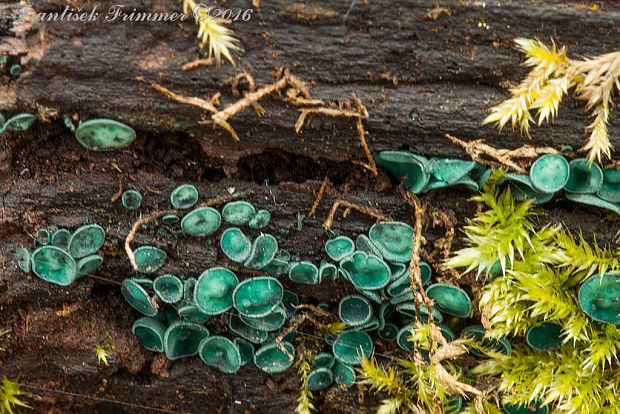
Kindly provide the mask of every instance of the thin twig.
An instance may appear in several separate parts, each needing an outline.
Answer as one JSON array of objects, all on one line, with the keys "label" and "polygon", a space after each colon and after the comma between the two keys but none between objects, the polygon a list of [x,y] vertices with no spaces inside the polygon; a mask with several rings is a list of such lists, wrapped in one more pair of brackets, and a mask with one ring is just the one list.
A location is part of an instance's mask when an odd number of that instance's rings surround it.
[{"label": "thin twig", "polygon": [[202,59],[197,59],[193,61],[187,63],[182,66],[182,70],[185,71],[195,68],[201,65],[211,65],[215,63],[215,59],[211,57],[212,58]]},{"label": "thin twig", "polygon": [[317,196],[309,213],[308,212],[308,217],[314,217],[315,215],[316,210],[321,200],[328,183],[328,178],[327,175],[324,179],[320,188]]},{"label": "thin twig", "polygon": [[[212,98],[210,102],[196,97],[186,97],[175,93],[158,84],[153,82],[151,85],[153,88],[163,93],[170,98],[181,103],[189,104],[200,108],[206,111],[214,114],[218,112],[217,108],[215,107],[213,103],[217,99]],[[219,97],[219,93],[214,96]]]},{"label": "thin twig", "polygon": [[328,217],[324,223],[323,226],[326,230],[330,229],[333,223],[334,217],[338,207],[343,206],[349,209],[354,209],[361,212],[374,218],[378,221],[390,221],[393,219],[389,216],[385,216],[381,210],[370,207],[365,207],[354,204],[344,200],[339,199],[335,201]]}]

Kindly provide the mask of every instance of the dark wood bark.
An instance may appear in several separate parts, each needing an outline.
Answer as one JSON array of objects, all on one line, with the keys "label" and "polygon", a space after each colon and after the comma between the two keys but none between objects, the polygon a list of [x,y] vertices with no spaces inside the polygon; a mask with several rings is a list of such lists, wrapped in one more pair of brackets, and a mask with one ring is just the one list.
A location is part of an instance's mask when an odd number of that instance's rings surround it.
[{"label": "dark wood bark", "polygon": [[[201,124],[201,110],[175,102],[150,87],[152,80],[182,95],[203,97],[222,92],[220,109],[239,98],[231,94],[230,79],[245,70],[261,85],[275,81],[272,72],[281,66],[311,84],[312,97],[345,101],[354,92],[367,107],[371,117],[364,123],[372,152],[404,148],[429,156],[467,158],[463,151],[443,138],[446,132],[466,139],[484,138],[495,147],[516,148],[528,140],[507,129],[500,133],[480,123],[490,107],[506,97],[506,82],[518,82],[525,72],[512,42],[515,37],[534,37],[567,45],[570,57],[593,56],[619,48],[620,3],[607,1],[594,12],[575,2],[439,2],[449,12],[429,17],[436,1],[263,2],[250,21],[231,25],[244,48],[235,67],[227,64],[182,71],[180,66],[203,55],[196,44],[194,23],[39,23],[23,34],[14,34],[14,22],[19,12],[17,0],[0,5],[0,54],[8,54],[7,64],[0,75],[0,113],[37,112],[49,122],[39,121],[27,132],[0,135],[0,195],[3,201],[0,228],[0,329],[12,329],[0,339],[0,372],[32,385],[184,412],[291,412],[299,385],[291,372],[270,377],[249,366],[236,375],[223,375],[205,366],[198,358],[177,361],[160,370],[157,357],[141,349],[129,330],[138,315],[124,303],[116,284],[85,277],[69,289],[50,285],[19,271],[12,256],[17,247],[30,246],[37,229],[51,225],[75,228],[88,219],[106,227],[105,263],[96,274],[116,282],[131,274],[122,244],[137,215],[110,201],[122,180],[123,188],[136,188],[145,196],[141,214],[167,208],[169,191],[184,181],[196,184],[203,200],[234,191],[251,191],[250,201],[273,212],[268,231],[281,237],[283,247],[303,258],[316,260],[328,235],[321,226],[334,200],[341,197],[361,205],[373,205],[399,220],[414,221],[385,172],[374,178],[351,161],[365,161],[353,120],[316,116],[299,134],[294,131],[298,110],[272,95],[261,102],[267,113],[259,118],[250,107],[229,119],[241,139],[236,143],[226,131]],[[121,120],[136,129],[139,138],[129,149],[110,153],[87,152],[63,125],[62,114],[76,114],[83,119],[106,117]],[[149,227],[136,236],[135,245],[155,243],[170,254],[165,272],[196,275],[224,259],[203,241],[172,234],[156,234]],[[589,121],[582,104],[566,99],[554,124],[532,129],[532,145],[581,147],[585,141],[584,127]],[[562,222],[601,242],[610,241],[618,227],[615,222],[601,226],[602,212],[555,200],[542,220]],[[37,412],[147,412],[106,402],[26,389]],[[321,412],[367,412],[376,407],[376,400],[354,388],[345,392],[337,387],[316,399]],[[423,196],[421,200],[454,213],[461,225],[475,210],[466,191],[450,189]],[[297,286],[305,302],[334,304],[351,288],[344,282],[310,288]],[[338,217],[333,229],[352,236],[367,230],[374,220],[354,211],[347,218]],[[180,11],[177,0],[126,0],[127,9]],[[108,342],[117,346],[110,368],[97,367],[95,346]],[[309,211],[325,176],[332,182],[313,219],[298,219]],[[67,3],[61,0],[31,1],[36,12],[60,12]],[[427,253],[444,230],[439,227],[425,230]],[[613,111],[609,133],[615,143],[620,132],[617,111]],[[84,9],[107,10],[113,2],[79,2]],[[8,66],[22,61],[25,73],[15,79],[8,74]],[[224,6],[235,9],[252,7],[248,1],[227,1]]]}]

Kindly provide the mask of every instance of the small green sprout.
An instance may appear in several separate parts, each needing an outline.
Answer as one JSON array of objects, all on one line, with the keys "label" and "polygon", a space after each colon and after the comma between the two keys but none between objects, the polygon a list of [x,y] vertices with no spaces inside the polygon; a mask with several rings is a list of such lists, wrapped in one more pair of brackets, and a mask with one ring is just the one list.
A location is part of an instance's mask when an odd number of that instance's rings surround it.
[{"label": "small green sprout", "polygon": [[295,414],[309,414],[316,409],[312,402],[313,395],[312,394],[308,387],[307,379],[309,374],[312,369],[312,360],[316,354],[307,351],[303,358],[298,361],[298,372],[301,383],[300,392],[297,401],[297,405],[295,409]]},{"label": "small green sprout", "polygon": [[7,377],[3,377],[1,386],[0,387],[0,414],[15,414],[14,409],[17,407],[32,408],[18,398],[18,397],[27,394],[20,390],[20,384],[16,381],[10,381]]},{"label": "small green sprout", "polygon": [[[110,358],[110,355],[106,350],[105,348],[99,345],[97,345],[96,350],[96,352],[98,360],[98,366],[102,363],[106,365],[107,366],[109,366],[108,359],[109,356]],[[108,343],[106,347],[110,347]]]}]

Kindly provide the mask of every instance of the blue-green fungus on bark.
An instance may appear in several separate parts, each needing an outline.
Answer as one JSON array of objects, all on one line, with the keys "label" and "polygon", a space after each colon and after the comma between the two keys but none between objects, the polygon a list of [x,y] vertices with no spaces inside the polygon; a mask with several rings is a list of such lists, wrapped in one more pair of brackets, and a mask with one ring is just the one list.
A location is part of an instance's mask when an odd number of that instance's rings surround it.
[{"label": "blue-green fungus on bark", "polygon": [[195,286],[197,282],[197,279],[193,277],[189,277],[183,281],[183,298],[187,304],[193,304],[195,303],[194,298],[194,294]]},{"label": "blue-green fungus on bark", "polygon": [[134,251],[135,261],[138,267],[138,272],[148,274],[154,273],[164,265],[167,258],[166,252],[154,246],[142,246]]},{"label": "blue-green fungus on bark", "polygon": [[582,310],[590,317],[598,322],[616,324],[620,324],[620,274],[614,273],[606,273],[602,276],[596,274],[592,276],[583,283],[579,290],[578,295],[579,304]]},{"label": "blue-green fungus on bark", "polygon": [[345,331],[337,337],[332,346],[333,354],[337,360],[344,364],[354,366],[361,364],[362,355],[369,358],[372,353],[374,347],[370,336],[366,332],[350,331]]},{"label": "blue-green fungus on bark", "polygon": [[[470,337],[483,348],[485,348],[510,356],[512,352],[512,348],[510,343],[505,337],[495,338],[485,338],[486,330],[482,325],[471,325],[464,328],[461,332],[461,337]],[[482,358],[489,358],[481,351],[473,348],[469,351],[475,355]]]},{"label": "blue-green fungus on bark", "polygon": [[285,288],[283,292],[282,304],[286,311],[289,318],[295,314],[298,309],[294,308],[300,304],[300,300],[297,294]]},{"label": "blue-green fungus on bark", "polygon": [[71,233],[66,229],[62,228],[55,231],[52,235],[51,240],[51,244],[64,250],[68,249],[69,240],[71,237]]},{"label": "blue-green fungus on bark", "polygon": [[90,255],[78,260],[77,265],[77,276],[79,277],[88,274],[93,271],[100,266],[103,262],[103,257],[99,255],[95,254],[94,255]]},{"label": "blue-green fungus on bark", "polygon": [[31,255],[29,250],[25,248],[19,248],[16,252],[16,261],[19,268],[24,272],[29,273],[31,269]]},{"label": "blue-green fungus on bark", "polygon": [[438,283],[431,285],[425,290],[428,297],[434,300],[440,311],[459,317],[464,318],[468,317],[471,313],[472,309],[472,304],[468,294],[463,290],[456,286],[442,283]]},{"label": "blue-green fungus on bark", "polygon": [[595,163],[590,164],[587,159],[581,158],[579,159],[575,159],[569,162],[570,174],[564,188],[567,192],[578,193],[597,193],[601,187],[603,182],[603,173],[601,168]]},{"label": "blue-green fungus on bark", "polygon": [[533,163],[530,169],[530,177],[533,187],[540,192],[549,193],[554,193],[562,189],[567,183],[569,179],[570,169],[568,161],[563,156],[554,154],[548,154],[542,156]]},{"label": "blue-green fungus on bark", "polygon": [[169,226],[173,226],[177,225],[180,221],[180,218],[175,214],[169,213],[171,214],[166,214],[162,216],[161,221],[164,225]]},{"label": "blue-green fungus on bark", "polygon": [[361,327],[370,321],[373,316],[373,310],[372,305],[368,300],[368,299],[360,295],[354,294],[343,297],[340,301],[338,308],[338,314],[342,322],[352,327]]},{"label": "blue-green fungus on bark", "polygon": [[78,142],[88,149],[98,151],[110,151],[124,148],[130,145],[136,139],[136,133],[132,128],[120,122],[108,119],[94,119],[82,123],[75,131],[75,136]]},{"label": "blue-green fungus on bark", "polygon": [[36,120],[37,118],[35,115],[27,113],[23,113],[14,116],[10,118],[5,122],[0,130],[0,133],[7,131],[25,131],[29,129]]},{"label": "blue-green fungus on bark", "polygon": [[375,162],[400,180],[407,176],[404,185],[406,188],[416,194],[422,191],[428,182],[430,175],[427,169],[428,160],[421,156],[404,151],[384,151],[374,156]]},{"label": "blue-green fungus on bark", "polygon": [[352,254],[355,250],[356,246],[352,239],[346,236],[339,236],[329,240],[325,244],[325,250],[329,257],[334,261],[339,262],[346,257]]},{"label": "blue-green fungus on bark", "polygon": [[255,329],[270,332],[279,330],[283,326],[287,319],[288,315],[284,307],[283,306],[279,306],[269,314],[261,317],[249,317],[240,315],[241,320],[247,325]]},{"label": "blue-green fungus on bark", "polygon": [[594,195],[590,194],[584,194],[566,193],[566,198],[572,201],[579,203],[593,206],[605,209],[613,212],[620,215],[620,205],[606,201]]},{"label": "blue-green fungus on bark", "polygon": [[255,351],[254,345],[250,342],[240,337],[236,337],[233,341],[239,351],[241,362],[241,366],[243,366],[253,359]]},{"label": "blue-green fungus on bark", "polygon": [[151,296],[142,285],[133,279],[124,279],[121,285],[121,292],[129,304],[145,316],[157,316],[158,310],[154,305]]},{"label": "blue-green fungus on bark", "polygon": [[77,265],[73,257],[63,250],[54,246],[41,246],[34,251],[31,256],[31,269],[38,277],[46,281],[62,286],[67,286],[73,283],[77,276]]},{"label": "blue-green fungus on bark", "polygon": [[9,68],[9,72],[12,77],[16,78],[20,76],[23,70],[22,66],[19,64],[14,64]]},{"label": "blue-green fungus on bark", "polygon": [[259,270],[264,268],[272,262],[278,252],[278,243],[274,236],[270,234],[261,234],[254,240],[249,258],[244,262],[244,266],[251,269]]},{"label": "blue-green fungus on bark", "polygon": [[232,341],[227,338],[220,336],[211,336],[203,339],[200,343],[198,349],[198,353],[203,362],[210,366],[218,369],[224,373],[234,373],[238,371],[242,364],[241,356],[238,348]]},{"label": "blue-green fungus on bark", "polygon": [[398,333],[399,329],[398,326],[393,323],[389,322],[388,322],[384,325],[385,326],[377,331],[378,335],[380,339],[390,342],[396,340]]},{"label": "blue-green fungus on bark", "polygon": [[338,279],[339,272],[337,266],[331,263],[326,262],[322,261],[319,267],[319,284],[326,280],[334,280]]},{"label": "blue-green fungus on bark", "polygon": [[183,282],[176,276],[168,274],[163,274],[154,279],[153,284],[153,289],[162,302],[170,304],[178,303],[183,297],[183,288],[184,290]]},{"label": "blue-green fungus on bark", "polygon": [[170,201],[173,207],[177,209],[188,209],[193,207],[197,203],[199,195],[197,189],[193,185],[189,184],[184,184],[175,188],[172,192],[170,196]]},{"label": "blue-green fungus on bark", "polygon": [[198,352],[199,343],[205,338],[209,336],[209,332],[206,327],[195,323],[181,320],[177,320],[170,325],[165,332],[164,337],[164,351],[168,360],[173,360],[196,355]]},{"label": "blue-green fungus on bark", "polygon": [[283,288],[281,284],[277,279],[267,276],[261,276],[247,279],[238,284],[233,293],[233,303],[239,314],[247,317],[254,318],[265,316],[271,313],[281,304],[283,296]]},{"label": "blue-green fungus on bark", "polygon": [[456,159],[432,158],[429,160],[428,167],[431,174],[431,178],[438,182],[442,182],[449,186],[457,183],[468,175],[477,165],[477,163],[472,161],[465,161]]},{"label": "blue-green fungus on bark", "polygon": [[412,323],[407,325],[406,325],[399,329],[397,333],[396,340],[398,346],[407,352],[412,352],[414,349],[414,343],[409,340],[411,335],[411,329],[414,328],[414,324]]},{"label": "blue-green fungus on bark", "polygon": [[248,341],[254,344],[261,344],[266,341],[269,335],[269,331],[264,331],[253,328],[247,325],[242,321],[240,316],[238,312],[235,310],[229,313],[229,320],[228,325],[230,330],[234,333],[238,335]]},{"label": "blue-green fungus on bark", "polygon": [[270,212],[264,209],[259,209],[256,213],[251,219],[248,224],[249,227],[253,229],[262,229],[266,227],[270,222],[271,216]]},{"label": "blue-green fungus on bark", "polygon": [[135,321],[132,326],[132,332],[137,338],[140,344],[149,351],[163,353],[164,351],[163,342],[166,329],[164,325],[158,320],[152,317],[142,317]]},{"label": "blue-green fungus on bark", "polygon": [[391,276],[391,271],[388,265],[382,259],[364,252],[356,252],[342,260],[340,267],[348,273],[349,280],[353,283],[356,288],[362,290],[374,290],[383,288],[389,283]]},{"label": "blue-green fungus on bark", "polygon": [[49,244],[51,240],[51,236],[50,232],[46,229],[38,229],[37,234],[36,241],[39,246],[44,246]]},{"label": "blue-green fungus on bark", "polygon": [[372,254],[380,258],[383,258],[382,254],[378,247],[364,234],[359,234],[355,241],[356,250],[368,253],[368,254]]},{"label": "blue-green fungus on bark", "polygon": [[326,368],[330,369],[333,367],[335,360],[333,354],[327,352],[323,352],[318,354],[312,359],[312,365],[316,368]]},{"label": "blue-green fungus on bark", "polygon": [[291,264],[288,272],[289,279],[295,282],[307,284],[314,285],[318,284],[320,279],[319,276],[319,269],[312,262],[303,261],[302,262]]},{"label": "blue-green fungus on bark", "polygon": [[142,197],[138,191],[134,190],[127,190],[122,193],[121,202],[124,208],[131,210],[137,210],[141,205],[142,201]]},{"label": "blue-green fungus on bark", "polygon": [[101,226],[95,224],[83,225],[75,231],[70,238],[67,247],[68,251],[74,258],[79,259],[96,253],[103,246],[105,239],[105,232]]},{"label": "blue-green fungus on bark", "polygon": [[407,263],[411,258],[413,246],[413,228],[406,223],[398,222],[382,222],[372,226],[369,232],[369,238],[380,251],[385,260],[396,262]]},{"label": "blue-green fungus on bark", "polygon": [[177,313],[180,318],[184,320],[200,324],[204,324],[211,316],[202,312],[201,312],[199,308],[193,305],[189,305],[185,304],[187,305],[182,306],[177,309]]},{"label": "blue-green fungus on bark", "polygon": [[217,315],[225,312],[231,309],[233,305],[233,292],[239,283],[236,275],[228,269],[223,267],[213,267],[203,272],[197,280],[194,290],[194,302],[201,311],[209,315]]},{"label": "blue-green fungus on bark", "polygon": [[318,368],[310,372],[306,380],[309,391],[318,391],[326,388],[330,386],[334,381],[334,376],[330,368]]},{"label": "blue-green fungus on bark", "polygon": [[334,382],[339,385],[345,385],[347,388],[353,385],[356,377],[354,368],[348,365],[344,364],[339,361],[336,361],[332,369],[334,376]]},{"label": "blue-green fungus on bark", "polygon": [[220,213],[215,209],[211,207],[200,207],[191,211],[184,216],[181,222],[181,227],[185,233],[191,236],[198,237],[207,236],[213,234],[220,227],[221,221]]},{"label": "blue-green fungus on bark", "polygon": [[609,168],[603,170],[603,182],[600,189],[598,190],[597,195],[600,198],[606,201],[613,203],[620,203],[620,169],[615,169]]},{"label": "blue-green fungus on bark", "polygon": [[549,414],[549,405],[544,405],[540,402],[536,402],[531,404],[518,404],[520,405],[505,403],[504,402],[503,407],[504,411],[508,414]]},{"label": "blue-green fungus on bark", "polygon": [[509,184],[513,197],[519,201],[524,201],[527,199],[535,200],[535,202],[541,204],[551,200],[555,194],[551,192],[542,192],[535,189],[532,183],[529,175],[518,173],[509,173],[504,174],[498,179],[497,184],[500,185],[506,182]]},{"label": "blue-green fungus on bark", "polygon": [[244,234],[242,230],[236,227],[232,227],[225,230],[222,234],[220,240],[220,246],[224,254],[232,261],[238,263],[243,263],[249,258],[252,248],[252,241]]},{"label": "blue-green fungus on bark", "polygon": [[545,321],[539,325],[530,327],[526,335],[526,341],[528,345],[534,349],[544,351],[552,351],[560,348],[564,345],[563,338],[564,334],[562,326],[552,321]]},{"label": "blue-green fungus on bark", "polygon": [[234,201],[228,203],[223,207],[222,212],[222,218],[227,222],[233,225],[240,226],[248,225],[250,221],[256,213],[255,207],[251,204],[245,201]]},{"label": "blue-green fungus on bark", "polygon": [[281,345],[288,353],[283,352],[275,342],[264,345],[255,352],[253,359],[256,366],[263,371],[271,374],[284,372],[286,370],[294,363],[295,350],[293,345],[288,342],[283,341]]}]

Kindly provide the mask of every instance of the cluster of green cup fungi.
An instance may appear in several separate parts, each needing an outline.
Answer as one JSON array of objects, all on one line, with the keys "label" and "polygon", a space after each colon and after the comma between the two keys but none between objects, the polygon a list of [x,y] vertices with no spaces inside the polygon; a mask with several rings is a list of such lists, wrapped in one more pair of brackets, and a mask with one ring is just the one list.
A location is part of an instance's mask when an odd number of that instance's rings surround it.
[{"label": "cluster of green cup fungi", "polygon": [[27,113],[21,113],[23,114],[18,114],[11,117],[5,121],[5,117],[0,113],[0,134],[6,131],[24,131],[30,128],[34,122],[37,118],[35,115]]},{"label": "cluster of green cup fungi", "polygon": [[[559,154],[546,154],[537,159],[532,165],[528,174],[507,172],[498,180],[498,185],[505,184],[510,185],[513,197],[520,201],[530,199],[537,203],[549,202],[556,194],[563,192],[566,198],[573,201],[606,209],[620,215],[620,169],[612,168],[603,169],[595,163],[591,163],[582,158],[567,161],[565,157]],[[403,186],[415,194],[450,186],[463,186],[475,192],[479,191],[492,170],[476,162],[453,159],[434,158],[428,159],[423,156],[406,151],[384,151],[375,156],[376,163],[401,180],[407,176]]]}]

